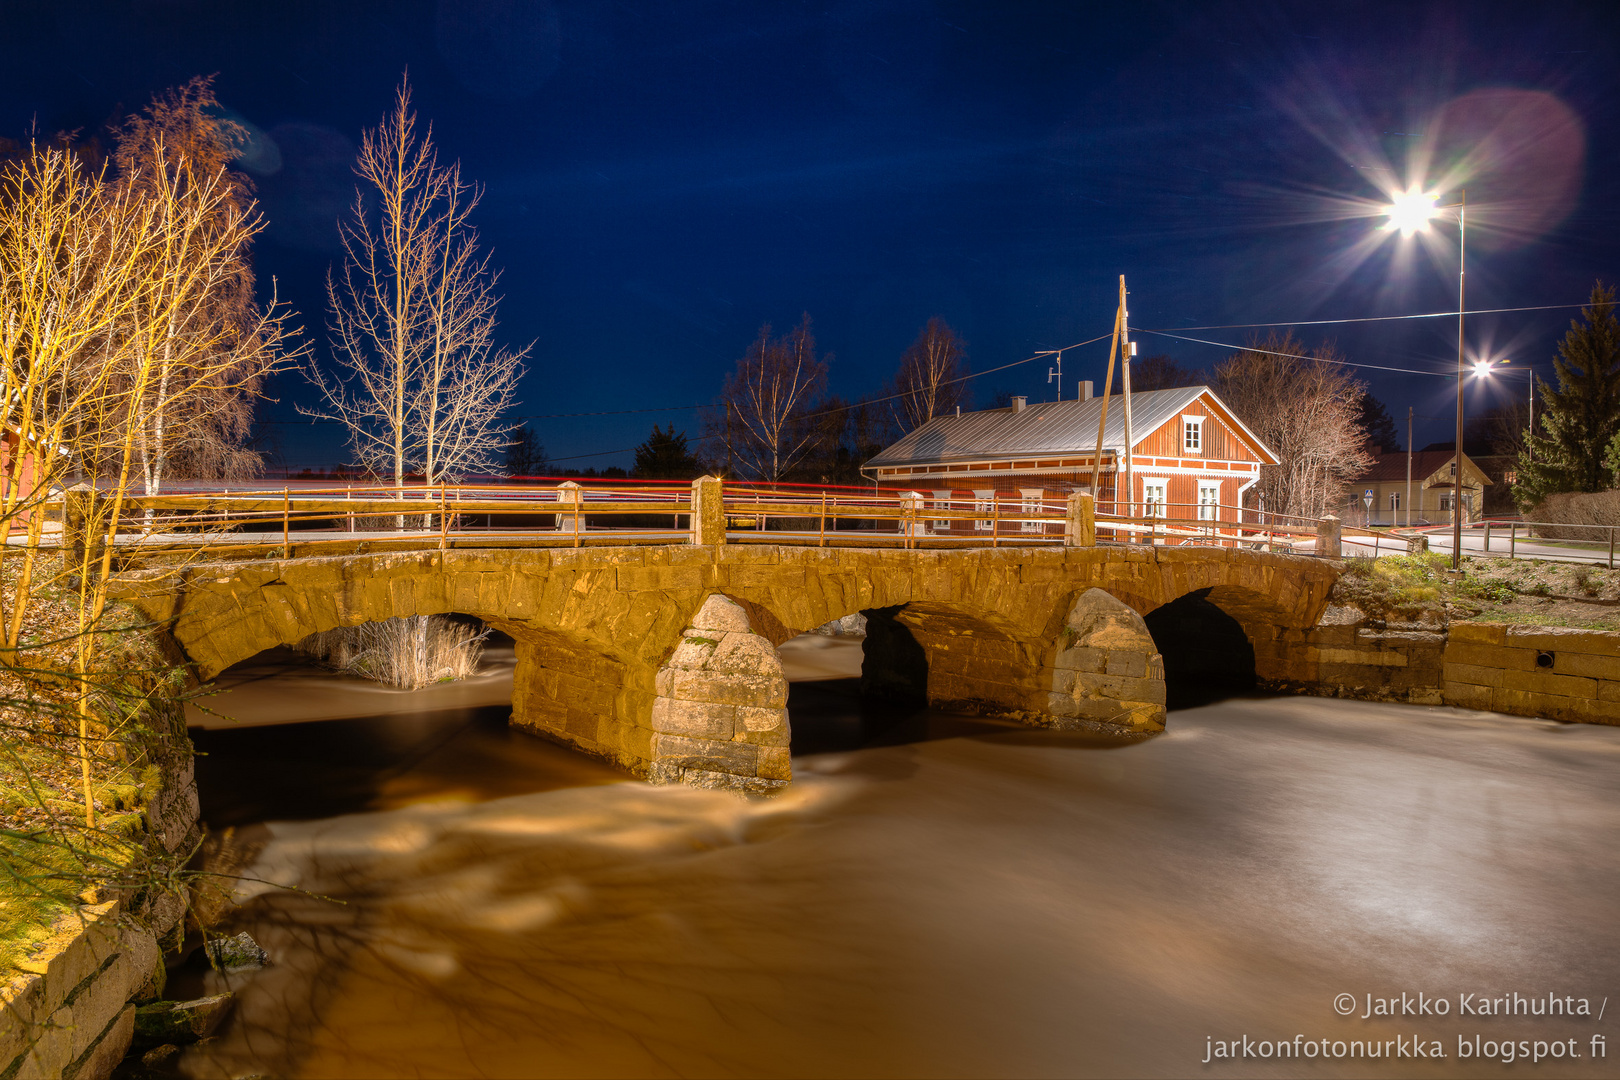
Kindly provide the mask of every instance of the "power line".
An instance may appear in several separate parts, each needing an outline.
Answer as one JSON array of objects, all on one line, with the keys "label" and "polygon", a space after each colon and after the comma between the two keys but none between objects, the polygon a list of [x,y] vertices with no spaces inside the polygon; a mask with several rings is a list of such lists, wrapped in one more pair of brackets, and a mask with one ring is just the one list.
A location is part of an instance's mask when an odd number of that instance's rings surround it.
[{"label": "power line", "polygon": [[[1181,327],[1175,328],[1182,330],[1206,330],[1329,325],[1387,321],[1401,321],[1436,318],[1453,318],[1458,316],[1458,311],[1437,312],[1387,316],[1234,324],[1227,324]],[[1590,306],[1590,300],[1574,304],[1545,305],[1488,309],[1466,310],[1463,314],[1472,315],[1581,308]]]},{"label": "power line", "polygon": [[1450,377],[1454,376],[1455,372],[1400,368],[1342,360],[1287,353],[1251,346],[1245,346],[1190,337],[1159,331],[1137,328],[1138,332],[1190,342],[1221,347],[1246,352],[1332,364],[1400,373]]}]

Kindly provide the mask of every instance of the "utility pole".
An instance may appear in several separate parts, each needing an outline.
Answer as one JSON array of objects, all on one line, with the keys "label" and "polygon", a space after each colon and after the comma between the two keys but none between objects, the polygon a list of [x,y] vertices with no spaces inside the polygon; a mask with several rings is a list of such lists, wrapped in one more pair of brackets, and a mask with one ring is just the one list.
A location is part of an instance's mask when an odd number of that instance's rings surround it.
[{"label": "utility pole", "polygon": [[1406,489],[1406,526],[1411,529],[1412,494],[1413,408],[1409,404],[1408,427],[1408,437]]},{"label": "utility pole", "polygon": [[[1100,478],[1105,426],[1110,399],[1115,360],[1121,328],[1123,308],[1116,308],[1116,313],[1100,408],[1098,432],[1092,472],[1092,494],[1095,505],[1100,506]],[[1118,513],[1118,476],[1116,465],[1115,476],[1115,487],[1113,504],[1114,512]]]},{"label": "utility pole", "polygon": [[1134,488],[1132,442],[1132,412],[1130,370],[1130,358],[1133,352],[1128,333],[1127,291],[1124,274],[1120,276],[1119,293],[1121,367],[1124,413],[1124,447],[1127,500],[1127,516],[1134,515]]}]

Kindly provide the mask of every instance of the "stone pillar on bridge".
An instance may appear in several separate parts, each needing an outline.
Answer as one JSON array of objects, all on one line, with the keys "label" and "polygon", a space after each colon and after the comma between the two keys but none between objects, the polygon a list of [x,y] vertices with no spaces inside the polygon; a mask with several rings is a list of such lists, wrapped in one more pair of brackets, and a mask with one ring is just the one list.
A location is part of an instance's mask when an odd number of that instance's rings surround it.
[{"label": "stone pillar on bridge", "polygon": [[1099,588],[1084,592],[1075,602],[1067,619],[1054,663],[1048,709],[1053,727],[1152,732],[1164,729],[1166,693],[1162,658],[1143,620],[1134,610]]},{"label": "stone pillar on bridge", "polygon": [[691,492],[690,542],[695,545],[724,545],[726,541],[726,516],[724,507],[723,482],[714,476],[703,476],[693,481]]},{"label": "stone pillar on bridge", "polygon": [[923,536],[927,534],[927,523],[923,517],[925,510],[925,495],[918,491],[905,491],[900,494],[900,503],[902,510],[909,516],[902,518],[902,533],[912,536]]},{"label": "stone pillar on bridge", "polygon": [[1070,547],[1092,547],[1096,545],[1095,508],[1094,496],[1087,492],[1073,492],[1068,496],[1066,516],[1064,544]]},{"label": "stone pillar on bridge", "polygon": [[1342,558],[1341,522],[1339,518],[1331,514],[1323,517],[1318,523],[1315,550],[1317,556],[1333,558]]},{"label": "stone pillar on bridge", "polygon": [[1412,555],[1423,554],[1429,552],[1429,538],[1427,534],[1418,533],[1410,535],[1406,538],[1407,544],[1407,554]]},{"label": "stone pillar on bridge", "polygon": [[565,533],[584,532],[586,528],[585,518],[576,508],[583,504],[583,490],[581,485],[572,481],[565,481],[558,486],[557,500],[562,511],[556,517],[558,529]]},{"label": "stone pillar on bridge", "polygon": [[745,608],[719,593],[708,597],[667,662],[658,670],[651,719],[653,731],[649,780],[655,783],[681,782],[701,787],[738,789],[758,793],[782,787],[791,779],[787,701],[788,687],[779,655],[768,639],[755,633]]}]

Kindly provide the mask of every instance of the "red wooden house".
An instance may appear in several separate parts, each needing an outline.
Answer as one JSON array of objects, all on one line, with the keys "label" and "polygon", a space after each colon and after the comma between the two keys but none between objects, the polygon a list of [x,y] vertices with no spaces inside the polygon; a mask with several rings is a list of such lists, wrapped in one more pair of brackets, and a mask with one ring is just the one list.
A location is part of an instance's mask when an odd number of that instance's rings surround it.
[{"label": "red wooden house", "polygon": [[[1059,508],[1072,490],[1090,491],[1102,399],[1094,398],[1030,405],[1016,396],[1009,407],[937,417],[867,461],[862,472],[882,485],[923,492],[932,507],[966,510]],[[1111,398],[1102,443],[1102,466],[1096,509],[1105,513],[1130,513],[1236,522],[1245,490],[1258,480],[1260,466],[1278,464],[1278,458],[1205,385],[1132,394],[1132,493],[1123,492],[1125,443],[1123,397]],[[930,530],[941,534],[991,530],[990,521],[932,521]],[[1061,523],[1025,522],[1018,532],[1061,532]]]}]

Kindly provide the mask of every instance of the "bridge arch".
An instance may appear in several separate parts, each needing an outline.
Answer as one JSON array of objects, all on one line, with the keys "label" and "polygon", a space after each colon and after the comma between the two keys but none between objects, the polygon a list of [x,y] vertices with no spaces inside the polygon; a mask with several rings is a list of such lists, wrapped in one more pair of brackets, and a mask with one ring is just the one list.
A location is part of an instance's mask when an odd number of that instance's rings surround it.
[{"label": "bridge arch", "polygon": [[[831,548],[751,545],[484,549],[354,555],[197,565],[180,576],[158,571],[124,574],[118,591],[154,619],[169,622],[176,640],[203,679],[268,647],[296,642],[312,632],[397,616],[460,612],[479,617],[517,641],[513,724],[609,759],[641,777],[745,785],[786,778],[786,750],[733,725],[730,741],[757,748],[754,773],[745,776],[700,764],[701,755],[670,764],[673,731],[656,731],[653,710],[662,696],[661,677],[692,636],[706,637],[704,609],[717,594],[768,649],[737,646],[737,656],[752,656],[766,682],[781,677],[773,646],[856,610],[879,613],[910,634],[927,661],[925,694],[931,701],[1050,724],[1072,719],[1052,711],[1058,659],[1075,646],[1066,636],[1080,600],[1098,590],[1144,615],[1195,592],[1239,621],[1251,639],[1262,678],[1285,638],[1315,624],[1338,573],[1332,562],[1244,551],[1153,547],[929,550]],[[736,706],[774,710],[772,692],[762,697]],[[1125,626],[1114,611],[1103,622]]]}]

